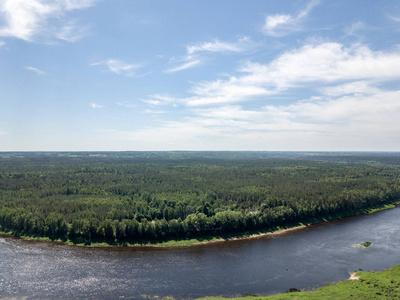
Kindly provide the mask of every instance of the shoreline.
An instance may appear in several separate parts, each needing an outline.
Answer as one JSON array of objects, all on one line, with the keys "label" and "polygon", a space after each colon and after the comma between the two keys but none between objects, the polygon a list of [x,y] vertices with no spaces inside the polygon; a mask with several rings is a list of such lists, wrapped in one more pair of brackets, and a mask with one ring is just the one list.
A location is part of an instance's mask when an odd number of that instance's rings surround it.
[{"label": "shoreline", "polygon": [[267,231],[263,230],[246,231],[241,234],[228,234],[221,236],[208,236],[189,239],[173,239],[159,242],[155,241],[147,240],[142,243],[122,243],[110,244],[105,242],[99,243],[94,242],[89,245],[81,243],[74,243],[69,240],[65,241],[59,240],[52,240],[47,237],[15,236],[10,232],[0,232],[0,237],[7,237],[32,242],[43,242],[76,247],[95,248],[166,248],[183,247],[198,246],[233,241],[249,240],[261,238],[269,236],[276,236],[285,234],[289,232],[300,230],[321,224],[348,218],[371,214],[389,209],[392,209],[400,205],[400,202],[396,202],[391,204],[386,204],[378,207],[360,210],[360,211],[352,213],[331,215],[327,217],[314,218],[311,222],[289,224],[284,226],[271,228]]},{"label": "shoreline", "polygon": [[275,236],[284,234],[293,231],[301,230],[311,226],[320,224],[325,222],[321,222],[305,225],[301,225],[272,231],[239,235],[229,236],[225,238],[221,237],[215,237],[211,239],[199,240],[195,238],[189,240],[185,239],[179,240],[173,240],[144,244],[146,243],[136,243],[132,244],[128,243],[124,244],[123,243],[119,244],[97,243],[93,243],[89,245],[81,243],[77,244],[70,241],[63,242],[62,240],[52,240],[46,237],[15,236],[12,233],[0,231],[0,237],[4,237],[22,240],[29,242],[37,242],[50,243],[68,246],[91,248],[135,248],[133,247],[142,248],[164,248],[185,247],[196,246],[233,241],[250,240],[260,238],[267,236]]},{"label": "shoreline", "polygon": [[[285,234],[294,231],[303,230],[310,227],[338,220],[354,217],[371,214],[390,209],[396,208],[400,203],[400,202],[396,202],[392,204],[386,204],[382,206],[377,208],[365,209],[363,213],[359,214],[352,214],[345,216],[337,218],[333,217],[331,220],[329,217],[323,218],[327,220],[321,220],[305,224],[297,225],[292,227],[289,224],[287,228],[280,228],[276,230],[264,232],[245,234],[224,238],[212,239],[214,240],[199,241],[198,243],[194,243],[187,246],[192,246],[205,245],[213,243],[235,241],[246,240],[250,240],[264,237],[269,236],[276,236]],[[155,247],[163,247],[162,245]]]}]

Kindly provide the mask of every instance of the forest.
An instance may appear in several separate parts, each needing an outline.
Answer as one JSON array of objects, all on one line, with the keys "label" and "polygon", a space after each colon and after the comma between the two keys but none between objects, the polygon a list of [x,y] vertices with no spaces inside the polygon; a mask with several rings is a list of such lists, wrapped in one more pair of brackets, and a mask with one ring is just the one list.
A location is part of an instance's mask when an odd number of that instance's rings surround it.
[{"label": "forest", "polygon": [[350,212],[396,202],[400,197],[400,155],[396,153],[339,153],[265,152],[55,152],[14,153],[0,153],[0,230],[18,236],[48,237],[54,240],[69,240],[79,243],[106,242],[110,244],[146,240],[182,239],[210,235],[238,233],[248,230],[266,230],[274,227],[345,212]]}]

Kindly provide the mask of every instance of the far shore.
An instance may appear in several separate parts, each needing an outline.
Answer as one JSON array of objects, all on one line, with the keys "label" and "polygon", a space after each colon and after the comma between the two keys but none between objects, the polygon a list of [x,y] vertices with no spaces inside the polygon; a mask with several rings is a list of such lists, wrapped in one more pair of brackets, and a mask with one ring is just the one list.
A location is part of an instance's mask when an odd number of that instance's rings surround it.
[{"label": "far shore", "polygon": [[329,217],[317,218],[309,221],[311,222],[289,224],[285,226],[271,228],[267,230],[262,230],[246,231],[245,233],[229,234],[214,237],[210,236],[201,237],[189,239],[182,239],[162,241],[144,240],[146,241],[135,243],[115,243],[113,244],[104,242],[98,243],[95,242],[90,244],[76,243],[69,240],[65,241],[57,240],[52,240],[47,237],[15,236],[10,232],[0,232],[0,236],[26,240],[26,241],[43,242],[65,245],[80,247],[95,248],[124,248],[128,247],[149,248],[158,248],[181,247],[195,246],[232,241],[256,239],[264,237],[281,235],[300,230],[304,230],[316,225],[346,218],[374,213],[385,210],[394,208],[400,204],[400,202],[396,202],[392,204],[388,204],[378,207],[368,209],[364,209],[359,211],[346,214],[337,214]]},{"label": "far shore", "polygon": [[319,224],[324,222],[320,222],[315,224],[303,225],[282,229],[278,229],[274,231],[238,235],[223,237],[215,237],[208,239],[201,240],[201,238],[162,241],[158,242],[150,241],[147,243],[129,243],[123,244],[121,243],[109,244],[105,242],[101,243],[91,243],[90,245],[78,243],[73,243],[72,241],[52,240],[46,237],[17,236],[15,236],[11,233],[7,232],[0,232],[0,237],[10,237],[16,239],[21,239],[25,241],[51,243],[71,246],[93,248],[107,248],[138,247],[155,248],[166,247],[194,246],[205,245],[213,243],[218,243],[231,241],[247,240],[261,238],[267,236],[275,236],[284,234],[307,228],[313,225]]}]

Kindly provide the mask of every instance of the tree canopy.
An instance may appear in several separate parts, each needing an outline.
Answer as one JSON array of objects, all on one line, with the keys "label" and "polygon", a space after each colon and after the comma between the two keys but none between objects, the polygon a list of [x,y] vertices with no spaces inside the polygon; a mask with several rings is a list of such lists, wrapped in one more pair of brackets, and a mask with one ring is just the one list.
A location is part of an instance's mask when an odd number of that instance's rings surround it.
[{"label": "tree canopy", "polygon": [[10,231],[19,235],[44,236],[54,239],[69,239],[79,242],[105,241],[112,242],[134,241],[143,239],[158,240],[172,238],[182,238],[238,232],[253,229],[264,229],[317,217],[358,210],[398,201],[400,194],[400,156],[375,155],[371,164],[371,157],[353,155],[350,162],[343,162],[339,155],[325,154],[329,159],[320,160],[322,156],[311,156],[289,157],[287,153],[278,158],[276,154],[236,153],[145,153],[103,155],[96,153],[91,155],[87,153],[70,155],[0,155],[0,226],[3,231]]}]

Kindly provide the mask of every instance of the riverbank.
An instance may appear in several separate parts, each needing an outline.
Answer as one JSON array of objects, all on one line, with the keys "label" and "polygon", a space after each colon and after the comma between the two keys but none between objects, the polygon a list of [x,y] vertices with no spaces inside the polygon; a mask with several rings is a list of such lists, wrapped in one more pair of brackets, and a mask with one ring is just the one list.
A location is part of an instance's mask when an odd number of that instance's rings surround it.
[{"label": "riverbank", "polygon": [[[324,299],[328,300],[349,299],[400,299],[400,264],[381,272],[366,272],[360,271],[352,273],[349,279],[341,282],[323,287],[313,291],[298,291],[294,289],[287,293],[269,296],[265,296],[247,295],[243,297],[235,298],[229,298],[229,300],[249,300],[253,299],[262,300],[301,300]],[[205,300],[220,300],[228,298],[209,297],[201,299]]]},{"label": "riverbank", "polygon": [[306,221],[288,224],[266,229],[268,230],[254,230],[231,234],[225,234],[217,236],[205,236],[188,239],[174,239],[158,241],[152,240],[141,240],[129,242],[118,243],[96,242],[87,244],[69,240],[53,240],[47,237],[35,237],[22,235],[16,236],[11,232],[0,232],[0,235],[10,237],[19,238],[30,241],[47,242],[82,247],[94,247],[98,248],[107,247],[175,247],[196,246],[204,244],[214,243],[238,240],[255,239],[267,236],[272,236],[290,233],[299,230],[303,230],[311,226],[327,222],[346,218],[356,216],[375,213],[383,210],[395,208],[400,202],[397,202],[392,204],[386,204],[381,206],[338,214],[334,214],[326,217],[313,218]]}]

